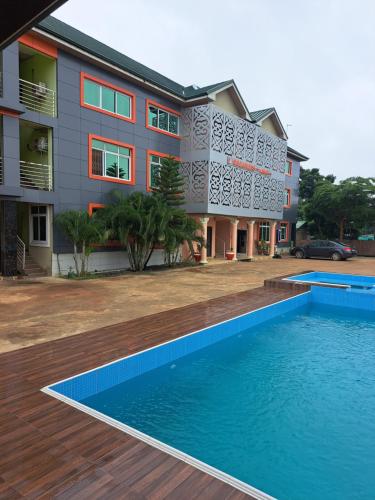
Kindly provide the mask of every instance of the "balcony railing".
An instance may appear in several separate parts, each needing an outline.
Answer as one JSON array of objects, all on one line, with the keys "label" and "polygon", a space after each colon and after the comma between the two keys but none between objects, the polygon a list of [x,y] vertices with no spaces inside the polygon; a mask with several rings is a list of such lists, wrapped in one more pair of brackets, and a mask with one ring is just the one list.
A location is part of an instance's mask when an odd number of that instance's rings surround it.
[{"label": "balcony railing", "polygon": [[25,188],[42,190],[47,191],[53,191],[53,171],[51,165],[32,163],[33,162],[20,161],[20,185]]},{"label": "balcony railing", "polygon": [[1,156],[0,159],[0,185],[3,184],[3,162]]},{"label": "balcony railing", "polygon": [[33,83],[20,79],[19,81],[20,101],[24,104],[27,109],[45,114],[54,117],[56,116],[55,95],[55,91],[47,88],[45,84],[41,82],[38,84]]}]

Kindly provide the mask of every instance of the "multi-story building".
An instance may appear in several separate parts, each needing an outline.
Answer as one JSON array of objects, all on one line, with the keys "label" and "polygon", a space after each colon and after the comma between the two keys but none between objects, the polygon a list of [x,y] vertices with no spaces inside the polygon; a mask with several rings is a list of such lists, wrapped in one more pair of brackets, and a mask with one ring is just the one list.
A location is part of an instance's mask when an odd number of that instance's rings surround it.
[{"label": "multi-story building", "polygon": [[[186,183],[186,210],[201,220],[208,247],[202,250],[202,260],[223,254],[231,248],[242,256],[253,257],[259,240],[269,241],[271,256],[277,239],[286,246],[290,243],[298,198],[298,178],[299,162],[308,159],[287,146],[287,136],[274,108],[250,113],[234,82],[229,81],[201,88],[194,86],[185,87],[150,69],[56,19],[50,17],[4,50],[0,56],[0,263],[2,275],[11,275],[25,268],[25,259],[32,260],[47,273],[56,274],[73,268],[72,249],[53,221],[56,214],[67,209],[85,209],[91,213],[107,203],[109,194],[115,187],[127,193],[152,190],[153,179],[162,158],[170,155],[180,159]],[[126,253],[115,247],[99,248],[90,258],[92,270],[127,268]],[[154,263],[162,262],[162,251],[153,255]],[[287,158],[292,161],[291,172],[286,172]]]}]

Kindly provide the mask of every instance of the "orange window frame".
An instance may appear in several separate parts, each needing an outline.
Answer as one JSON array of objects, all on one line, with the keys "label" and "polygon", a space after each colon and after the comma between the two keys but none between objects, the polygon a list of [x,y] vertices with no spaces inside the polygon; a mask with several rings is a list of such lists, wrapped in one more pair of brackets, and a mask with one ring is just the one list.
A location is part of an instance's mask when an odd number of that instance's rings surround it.
[{"label": "orange window frame", "polygon": [[292,160],[286,160],[286,161],[289,165],[289,172],[286,172],[286,175],[291,176],[292,176],[293,170],[293,164]]},{"label": "orange window frame", "polygon": [[[155,107],[163,110],[178,117],[179,121],[182,114],[177,111],[166,106],[160,104],[155,101],[148,99],[146,99],[146,117],[145,124],[147,129],[152,130],[156,132],[161,133],[166,135],[177,139],[181,139],[181,137],[178,133],[177,135],[169,132],[170,131],[165,131],[151,125],[149,125],[148,120],[148,112],[149,106],[153,106]],[[179,122],[179,133],[180,131],[180,121]]]},{"label": "orange window frame", "polygon": [[[135,146],[103,137],[98,135],[93,134],[89,134],[88,139],[88,175],[90,179],[122,184],[131,185],[135,185],[136,180],[135,176],[136,168],[135,170],[136,161]],[[131,153],[131,159],[130,180],[127,180],[96,175],[92,173],[92,142],[94,139],[121,147],[130,149]]]},{"label": "orange window frame", "polygon": [[151,150],[147,150],[146,153],[146,189],[148,192],[152,192],[153,190],[150,184],[151,176],[150,168],[151,166],[151,156],[153,155],[158,156],[162,158],[173,157],[176,161],[180,161],[180,157],[176,157],[173,155],[166,153],[162,153],[157,151]]},{"label": "orange window frame", "polygon": [[[136,98],[135,94],[123,88],[117,86],[84,72],[80,72],[80,106],[92,110],[132,123],[136,123]],[[131,98],[131,117],[126,117],[97,107],[84,102],[84,80],[89,80],[100,85],[111,89],[118,92],[126,95]]]},{"label": "orange window frame", "polygon": [[284,190],[288,192],[288,203],[285,205],[283,205],[283,208],[290,208],[291,206],[291,189],[287,188]]},{"label": "orange window frame", "polygon": [[104,208],[105,206],[104,204],[96,203],[91,203],[91,201],[88,205],[88,213],[90,217],[91,217],[95,209],[97,209]]},{"label": "orange window frame", "polygon": [[280,221],[280,228],[282,224],[286,226],[286,237],[282,239],[280,238],[279,242],[287,242],[289,239],[289,222],[287,221]]}]

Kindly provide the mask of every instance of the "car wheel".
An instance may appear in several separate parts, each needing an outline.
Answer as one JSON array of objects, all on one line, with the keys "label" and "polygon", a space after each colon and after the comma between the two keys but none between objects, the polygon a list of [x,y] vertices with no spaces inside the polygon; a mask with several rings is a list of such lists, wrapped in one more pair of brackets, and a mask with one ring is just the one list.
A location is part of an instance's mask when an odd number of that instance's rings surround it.
[{"label": "car wheel", "polygon": [[299,259],[305,258],[304,257],[304,252],[301,250],[297,250],[295,253],[295,257]]},{"label": "car wheel", "polygon": [[334,252],[331,257],[333,261],[340,261],[342,258],[339,252]]}]

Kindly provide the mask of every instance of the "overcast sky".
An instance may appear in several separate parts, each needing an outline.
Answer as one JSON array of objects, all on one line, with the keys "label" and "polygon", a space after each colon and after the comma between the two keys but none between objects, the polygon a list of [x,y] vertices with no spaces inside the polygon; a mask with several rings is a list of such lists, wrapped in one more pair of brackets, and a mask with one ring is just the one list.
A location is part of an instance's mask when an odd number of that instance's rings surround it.
[{"label": "overcast sky", "polygon": [[375,2],[371,0],[230,0],[191,0],[184,2],[169,0],[71,0],[55,12],[55,16],[142,63],[184,85],[196,84],[200,86],[233,78],[250,110],[275,106],[286,129],[288,123],[289,145],[310,157],[305,167],[318,167],[324,174],[333,173],[340,179],[357,175],[375,177]]}]

